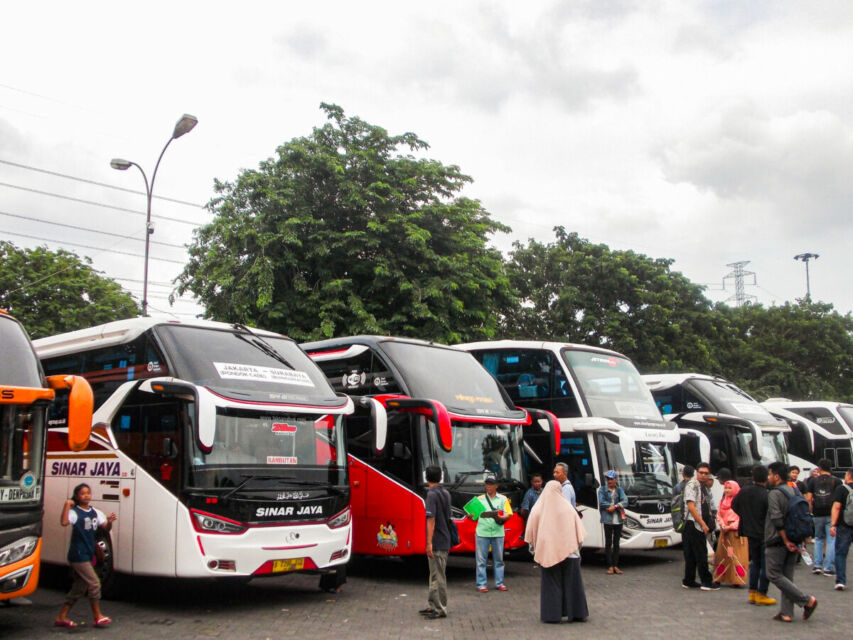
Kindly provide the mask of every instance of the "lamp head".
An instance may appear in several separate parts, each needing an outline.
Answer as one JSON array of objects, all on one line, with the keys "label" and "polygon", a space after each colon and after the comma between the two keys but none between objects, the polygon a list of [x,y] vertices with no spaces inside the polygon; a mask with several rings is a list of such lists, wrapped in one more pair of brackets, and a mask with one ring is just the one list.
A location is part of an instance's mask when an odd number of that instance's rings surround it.
[{"label": "lamp head", "polygon": [[120,170],[127,170],[132,164],[131,162],[120,158],[115,158],[110,161],[110,165],[113,169]]},{"label": "lamp head", "polygon": [[198,122],[197,118],[189,114],[184,114],[176,124],[172,135],[172,139],[177,139],[190,131],[195,127]]}]

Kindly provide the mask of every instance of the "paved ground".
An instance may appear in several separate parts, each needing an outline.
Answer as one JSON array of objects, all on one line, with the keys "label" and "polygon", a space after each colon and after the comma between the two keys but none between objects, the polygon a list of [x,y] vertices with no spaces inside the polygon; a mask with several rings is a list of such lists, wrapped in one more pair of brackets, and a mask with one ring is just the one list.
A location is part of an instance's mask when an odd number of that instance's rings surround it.
[{"label": "paved ground", "polygon": [[[817,611],[810,621],[802,622],[799,609],[794,623],[786,626],[771,620],[778,607],[749,607],[745,589],[724,588],[716,592],[686,591],[680,588],[682,561],[679,549],[625,555],[623,576],[606,576],[601,555],[585,556],[583,576],[591,615],[586,623],[543,625],[539,622],[539,570],[529,561],[507,561],[506,583],[511,591],[480,594],[474,590],[473,557],[451,558],[448,569],[451,613],[448,619],[426,622],[415,611],[425,605],[426,582],[398,561],[362,561],[351,570],[349,581],[340,594],[330,596],[317,590],[315,577],[295,576],[258,580],[242,586],[153,579],[136,580],[122,601],[105,601],[102,609],[116,621],[111,629],[85,627],[73,632],[51,626],[63,596],[62,572],[49,572],[29,607],[0,607],[0,639],[60,638],[68,634],[81,638],[292,638],[364,640],[437,638],[446,639],[542,638],[551,635],[646,638],[717,637],[757,637],[772,632],[786,638],[850,637],[853,591],[834,592],[831,578],[815,576],[798,566],[796,582],[821,600]],[[88,604],[80,602],[72,613],[77,620],[89,619]]]}]

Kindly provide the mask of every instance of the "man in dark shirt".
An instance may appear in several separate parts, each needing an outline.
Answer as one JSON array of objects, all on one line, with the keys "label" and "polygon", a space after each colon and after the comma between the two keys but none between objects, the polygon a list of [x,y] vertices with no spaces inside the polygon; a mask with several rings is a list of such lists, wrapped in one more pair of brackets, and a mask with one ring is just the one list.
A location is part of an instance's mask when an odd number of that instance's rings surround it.
[{"label": "man in dark shirt", "polygon": [[426,500],[426,554],[428,558],[430,576],[427,607],[418,612],[430,619],[447,618],[447,595],[446,566],[450,543],[449,521],[450,517],[450,494],[440,485],[442,473],[438,466],[428,466],[425,471],[428,488]]},{"label": "man in dark shirt", "polygon": [[774,619],[785,622],[791,622],[794,604],[803,606],[803,619],[808,619],[817,607],[817,597],[806,595],[793,581],[795,565],[802,548],[788,538],[785,526],[789,502],[795,491],[787,485],[788,473],[787,465],[778,461],[770,464],[768,471],[768,485],[771,489],[768,493],[768,509],[765,521],[765,556],[767,577],[781,592],[780,610]]},{"label": "man in dark shirt", "polygon": [[827,459],[818,460],[817,474],[807,480],[804,496],[809,502],[813,516],[815,530],[814,551],[814,564],[813,573],[834,576],[835,572],[834,566],[835,538],[829,534],[831,513],[835,489],[842,483],[831,474],[831,461]]},{"label": "man in dark shirt", "polygon": [[738,535],[747,538],[749,549],[749,603],[759,605],[774,605],[776,600],[767,596],[769,581],[766,575],[764,539],[764,526],[767,510],[768,501],[766,484],[768,474],[766,468],[761,465],[755,465],[751,470],[752,484],[746,484],[735,496],[732,502],[732,508],[739,517]]},{"label": "man in dark shirt", "polygon": [[845,522],[844,513],[848,498],[853,490],[853,469],[848,469],[845,475],[845,483],[837,488],[833,495],[830,535],[835,538],[835,570],[836,580],[835,589],[841,591],[846,589],[846,566],[847,556],[853,535],[853,527]]}]

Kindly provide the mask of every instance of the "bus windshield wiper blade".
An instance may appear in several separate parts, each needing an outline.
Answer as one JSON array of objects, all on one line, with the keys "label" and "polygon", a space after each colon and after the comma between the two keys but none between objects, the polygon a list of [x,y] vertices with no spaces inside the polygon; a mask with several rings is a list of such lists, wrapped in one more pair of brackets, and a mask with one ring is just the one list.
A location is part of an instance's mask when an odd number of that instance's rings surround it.
[{"label": "bus windshield wiper blade", "polygon": [[457,473],[456,475],[457,479],[449,490],[452,491],[456,490],[463,482],[468,476],[484,473],[488,473],[484,470],[480,469],[478,470],[466,471]]},{"label": "bus windshield wiper blade", "polygon": [[273,480],[280,479],[280,476],[268,475],[240,474],[243,480],[220,497],[224,500],[227,499],[232,495],[240,490],[253,480]]},{"label": "bus windshield wiper blade", "polygon": [[239,323],[231,323],[233,328],[251,335],[251,339],[247,338],[241,333],[234,333],[238,338],[254,346],[264,353],[292,370],[296,370],[277,350],[250,329],[244,325]]}]

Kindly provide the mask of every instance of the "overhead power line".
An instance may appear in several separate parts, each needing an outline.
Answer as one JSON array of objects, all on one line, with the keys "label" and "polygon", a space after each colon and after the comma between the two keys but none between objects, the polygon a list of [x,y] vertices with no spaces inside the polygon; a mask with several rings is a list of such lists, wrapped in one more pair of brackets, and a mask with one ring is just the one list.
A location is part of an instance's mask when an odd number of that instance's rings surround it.
[{"label": "overhead power line", "polygon": [[[101,247],[97,247],[80,243],[70,242],[66,240],[57,240],[40,236],[26,234],[0,229],[0,233],[14,236],[21,237],[63,245],[71,246],[94,250],[98,251],[102,253],[106,252],[143,258],[143,254],[122,251],[114,249]],[[183,265],[186,262],[177,260],[151,256],[150,259],[165,262]]]},{"label": "overhead power line", "polygon": [[[146,192],[122,187],[106,183],[100,182],[63,173],[40,168],[11,161],[0,159],[0,164],[4,164],[16,167],[45,174],[112,189],[123,192],[146,196]],[[154,199],[162,200],[193,207],[195,208],[204,209],[204,205],[174,198],[164,196],[152,195]]]},{"label": "overhead power line", "polygon": [[[0,186],[39,194],[98,207],[140,215],[147,216],[146,212],[131,209],[84,199],[68,196],[61,194],[3,182],[0,182]],[[178,218],[152,214],[152,218],[187,224],[194,226],[199,226],[199,223]]]},{"label": "overhead power line", "polygon": [[[80,231],[110,236],[119,238],[140,241],[144,240],[133,235],[125,235],[93,229],[58,222],[41,218],[32,217],[0,211],[0,215],[30,221],[46,223],[56,227],[68,228]],[[173,243],[169,243],[151,240],[151,244],[155,244],[167,247],[185,249],[184,245]]]}]

